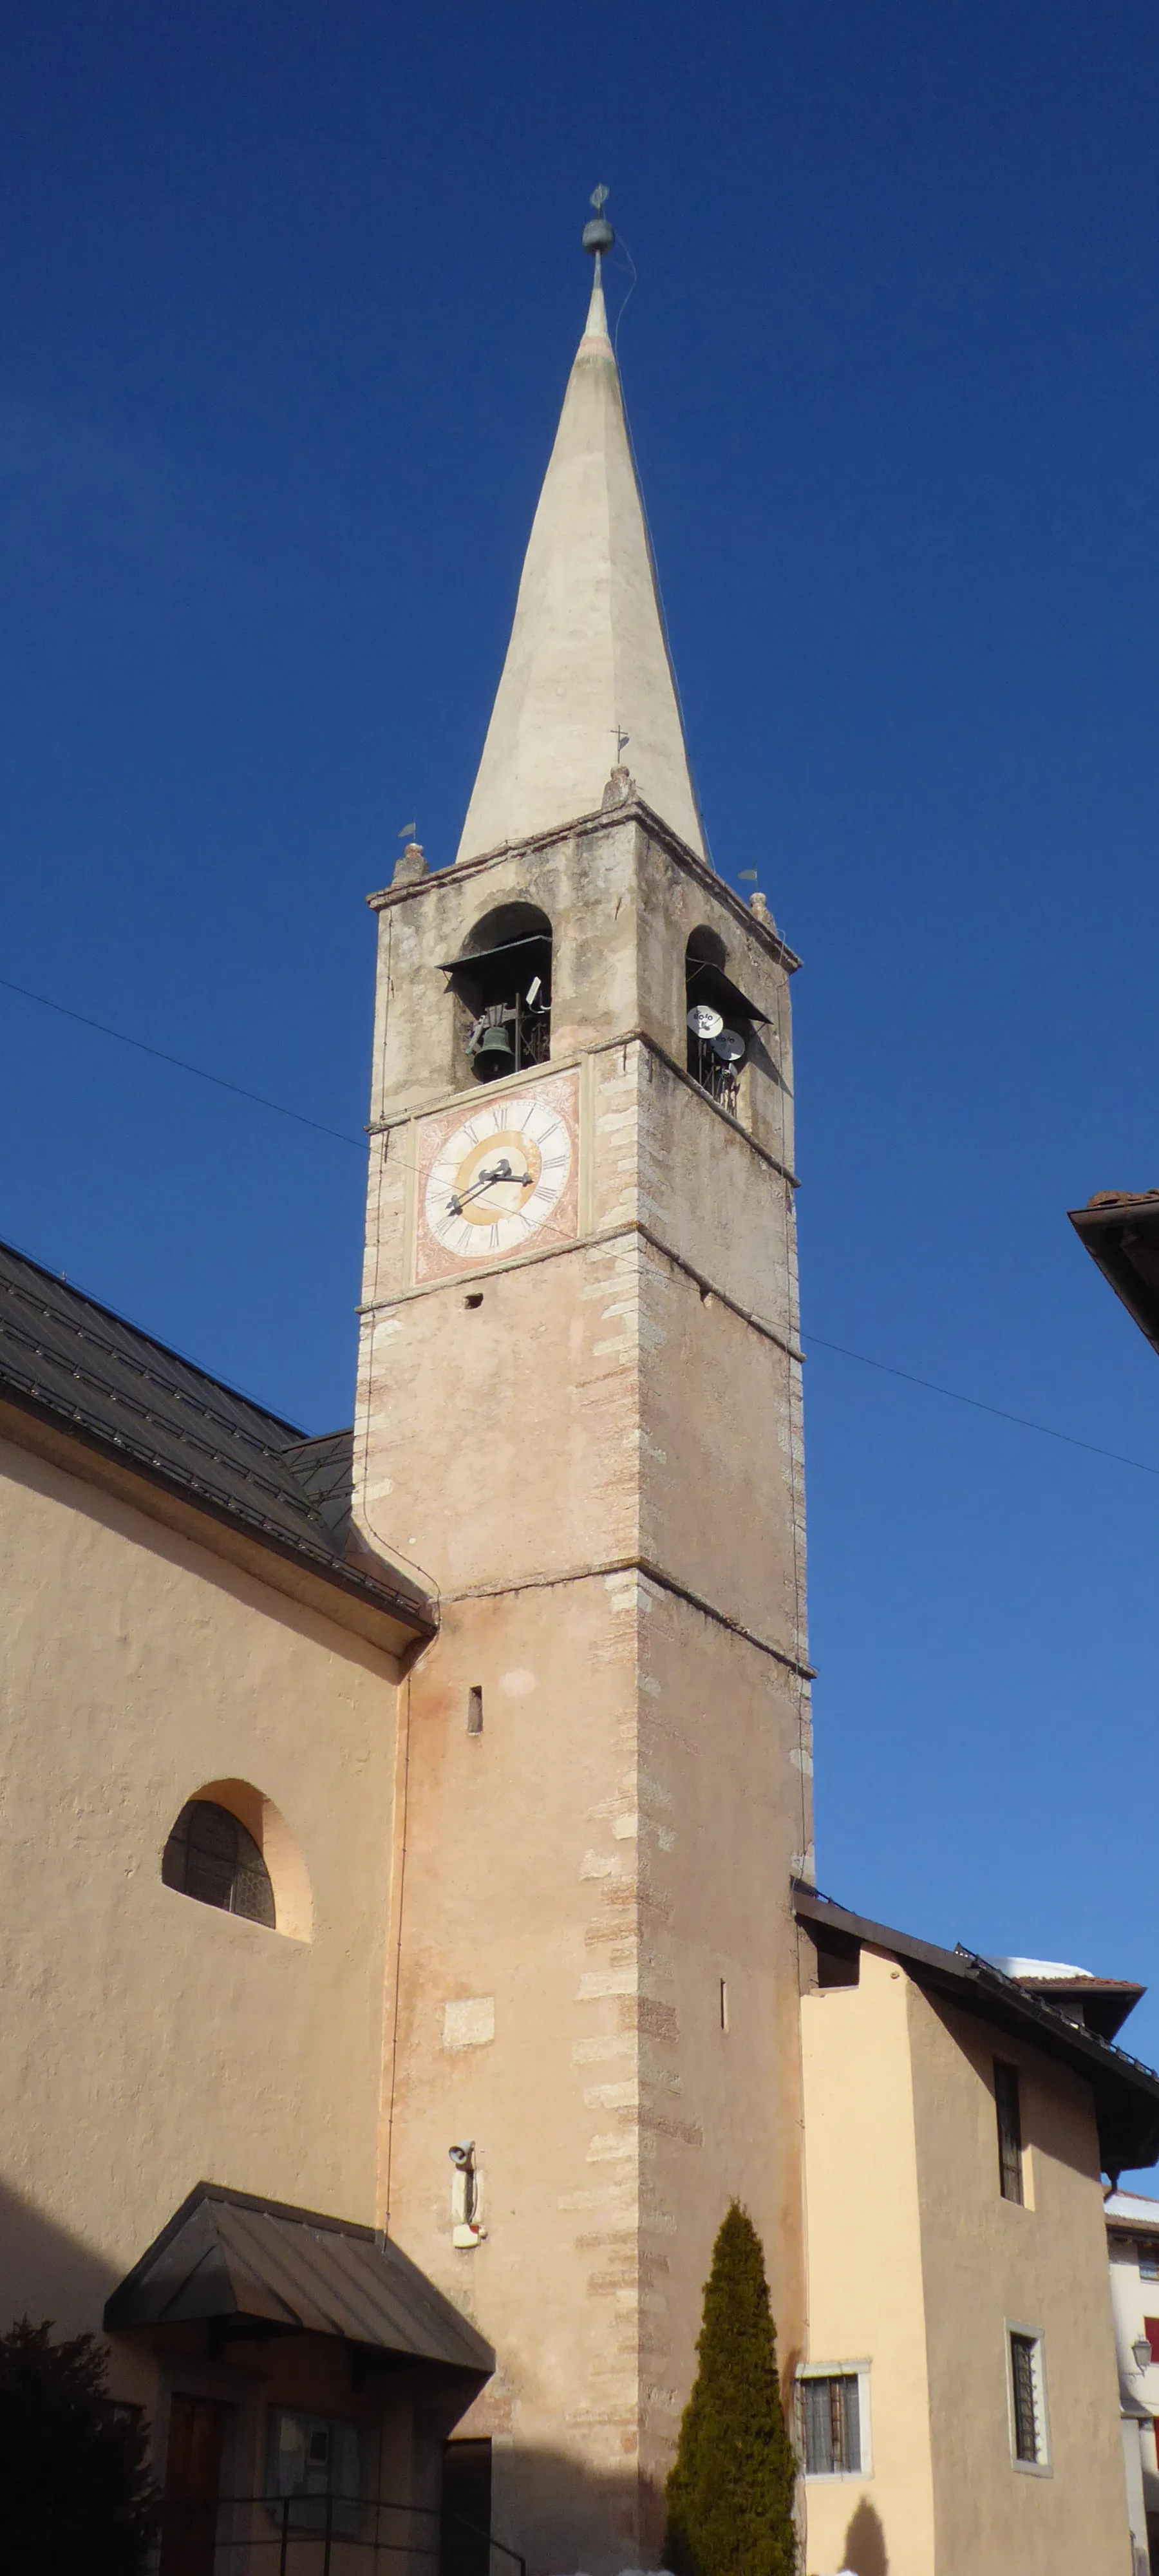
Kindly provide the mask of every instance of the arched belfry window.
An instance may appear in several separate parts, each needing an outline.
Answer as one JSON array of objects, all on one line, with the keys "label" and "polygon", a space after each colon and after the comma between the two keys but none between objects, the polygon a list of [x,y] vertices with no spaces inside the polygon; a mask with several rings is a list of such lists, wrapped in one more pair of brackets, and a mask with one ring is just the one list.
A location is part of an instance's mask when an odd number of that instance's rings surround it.
[{"label": "arched belfry window", "polygon": [[208,1798],[194,1798],[186,1804],[169,1834],[162,1860],[163,1884],[202,1903],[239,1915],[270,1928],[277,1928],[273,1887],[260,1847],[247,1829],[230,1810]]},{"label": "arched belfry window", "polygon": [[546,914],[531,904],[515,903],[491,911],[475,926],[459,956],[443,965],[459,1008],[460,1038],[471,1076],[485,1083],[550,1059],[552,964],[552,926]]},{"label": "arched belfry window", "polygon": [[725,971],[727,955],[724,942],[715,931],[701,926],[691,933],[686,948],[686,1062],[688,1072],[704,1091],[735,1116],[739,1107],[741,1074],[752,1052],[757,1026],[766,1024],[766,1015],[748,1001]]}]

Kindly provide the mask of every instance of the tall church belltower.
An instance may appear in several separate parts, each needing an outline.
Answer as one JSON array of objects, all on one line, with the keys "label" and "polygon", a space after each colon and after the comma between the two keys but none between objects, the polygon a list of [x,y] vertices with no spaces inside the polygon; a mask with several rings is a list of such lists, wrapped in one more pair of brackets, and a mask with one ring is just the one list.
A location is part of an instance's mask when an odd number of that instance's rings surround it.
[{"label": "tall church belltower", "polygon": [[356,1443],[356,1495],[365,1540],[416,1563],[439,1590],[441,1628],[402,1691],[391,1880],[391,1962],[382,2091],[380,2222],[494,2343],[499,2369],[459,2432],[492,2441],[492,2526],[541,2572],[657,2564],[663,2533],[662,2488],[688,2392],[712,2241],[730,2198],[745,2202],[764,2241],[783,2365],[800,2353],[804,2312],[797,1967],[789,1882],[812,1868],[789,986],[795,964],[758,897],[748,906],[715,874],[703,839],[600,282],[601,219],[584,236],[596,253],[595,285],[527,550],[511,638],[455,864],[432,873],[412,845],[381,896],[368,1212]]}]

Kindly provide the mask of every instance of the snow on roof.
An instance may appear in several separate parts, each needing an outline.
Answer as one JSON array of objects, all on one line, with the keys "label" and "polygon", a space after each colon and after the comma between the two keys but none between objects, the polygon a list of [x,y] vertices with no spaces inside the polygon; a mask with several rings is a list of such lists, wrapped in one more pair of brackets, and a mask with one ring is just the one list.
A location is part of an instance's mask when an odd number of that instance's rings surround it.
[{"label": "snow on roof", "polygon": [[1104,2205],[1105,2215],[1109,2221],[1144,2223],[1159,2227],[1159,2199],[1137,2193],[1115,2192],[1107,2196]]},{"label": "snow on roof", "polygon": [[1092,1972],[1083,1968],[1063,1963],[1016,1957],[992,1956],[987,1963],[1011,1978],[1027,1981],[1051,1981],[1068,1982],[1078,1980],[1096,1981]]}]

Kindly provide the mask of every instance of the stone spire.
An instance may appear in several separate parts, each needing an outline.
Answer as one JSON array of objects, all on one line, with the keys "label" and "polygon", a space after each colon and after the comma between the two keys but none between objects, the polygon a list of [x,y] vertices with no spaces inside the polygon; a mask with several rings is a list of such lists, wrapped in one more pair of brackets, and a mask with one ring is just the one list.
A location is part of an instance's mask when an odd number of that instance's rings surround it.
[{"label": "stone spire", "polygon": [[585,245],[595,250],[595,277],[585,331],[578,348],[525,559],[509,646],[457,855],[460,861],[526,839],[599,809],[610,771],[624,762],[640,795],[701,858],[706,855],[657,592],[655,573],[605,311],[599,252],[614,239],[610,225],[599,222],[586,228]]}]

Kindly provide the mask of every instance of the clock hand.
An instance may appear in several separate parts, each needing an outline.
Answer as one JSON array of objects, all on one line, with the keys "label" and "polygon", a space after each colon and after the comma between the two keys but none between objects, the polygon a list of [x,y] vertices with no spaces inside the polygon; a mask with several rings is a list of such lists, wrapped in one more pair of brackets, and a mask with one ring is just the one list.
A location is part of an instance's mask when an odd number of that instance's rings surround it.
[{"label": "clock hand", "polygon": [[469,1200],[497,1182],[513,1182],[519,1187],[531,1186],[533,1177],[528,1171],[521,1175],[511,1172],[509,1160],[505,1157],[495,1168],[481,1172],[474,1183],[461,1193],[454,1193],[448,1203],[448,1213],[458,1215]]}]

